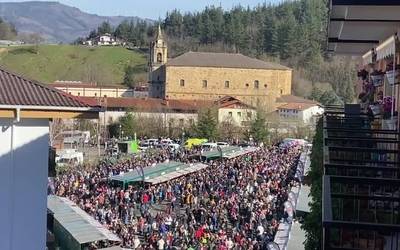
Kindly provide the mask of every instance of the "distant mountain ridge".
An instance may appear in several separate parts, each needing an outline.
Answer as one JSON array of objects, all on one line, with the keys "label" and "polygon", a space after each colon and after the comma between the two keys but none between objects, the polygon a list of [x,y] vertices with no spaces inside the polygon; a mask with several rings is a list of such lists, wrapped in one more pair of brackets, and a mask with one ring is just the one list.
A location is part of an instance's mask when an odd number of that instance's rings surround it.
[{"label": "distant mountain ridge", "polygon": [[50,42],[71,42],[78,38],[87,36],[91,30],[96,29],[102,22],[107,21],[113,26],[116,26],[124,20],[132,20],[135,22],[142,20],[144,20],[151,23],[155,21],[148,19],[144,19],[137,17],[115,16],[102,16],[86,13],[75,7],[68,6],[57,2],[28,1],[30,2],[0,2],[0,17],[16,26],[18,32],[23,33],[37,33]]}]

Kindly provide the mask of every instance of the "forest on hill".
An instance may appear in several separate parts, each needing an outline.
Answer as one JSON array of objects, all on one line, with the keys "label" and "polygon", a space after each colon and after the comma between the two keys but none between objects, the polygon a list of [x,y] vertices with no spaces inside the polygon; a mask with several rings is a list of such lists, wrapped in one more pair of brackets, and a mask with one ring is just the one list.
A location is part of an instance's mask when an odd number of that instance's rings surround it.
[{"label": "forest on hill", "polygon": [[[275,61],[290,67],[294,69],[293,93],[319,101],[324,104],[350,103],[355,99],[353,85],[356,78],[356,66],[349,58],[330,57],[326,54],[327,10],[327,0],[301,0],[297,1],[285,1],[279,4],[261,4],[254,8],[238,6],[230,10],[224,10],[220,7],[210,6],[199,12],[191,13],[182,13],[176,9],[167,13],[165,19],[159,21],[167,37],[169,48],[169,57],[174,57],[189,50],[196,51],[231,52],[240,53],[269,61]],[[90,37],[93,37],[100,33],[111,33],[135,46],[146,47],[155,34],[157,23],[153,25],[143,22],[133,22],[125,21],[116,27],[112,27],[107,23],[103,23],[98,29],[91,32]]]}]

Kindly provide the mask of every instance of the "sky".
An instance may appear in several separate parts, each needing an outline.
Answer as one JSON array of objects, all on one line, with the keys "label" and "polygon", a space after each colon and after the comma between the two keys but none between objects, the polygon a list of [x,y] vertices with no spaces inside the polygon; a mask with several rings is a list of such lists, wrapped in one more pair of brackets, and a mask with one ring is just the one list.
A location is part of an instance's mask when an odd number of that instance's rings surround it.
[{"label": "sky", "polygon": [[[128,16],[139,16],[137,17],[156,19],[165,17],[166,12],[175,8],[184,12],[189,11],[196,11],[201,10],[210,5],[221,6],[225,9],[229,9],[240,4],[243,6],[249,6],[253,7],[265,2],[270,3],[268,2],[275,3],[281,0],[221,0],[217,1],[207,0],[142,0],[58,0],[58,2],[71,6],[77,7],[83,11],[94,14],[109,16],[119,15]],[[0,2],[23,2],[20,0],[0,0]]]}]

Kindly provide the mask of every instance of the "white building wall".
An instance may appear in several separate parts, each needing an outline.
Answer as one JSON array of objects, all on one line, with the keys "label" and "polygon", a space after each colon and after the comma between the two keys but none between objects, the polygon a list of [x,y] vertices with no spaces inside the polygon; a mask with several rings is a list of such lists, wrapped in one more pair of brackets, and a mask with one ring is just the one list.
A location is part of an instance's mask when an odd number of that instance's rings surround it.
[{"label": "white building wall", "polygon": [[[183,119],[184,124],[186,124],[192,120],[193,122],[197,121],[197,113],[165,113],[159,112],[161,113],[141,112],[134,112],[135,116],[139,117],[154,118],[158,118],[162,121],[159,121],[163,123],[167,122],[167,125],[170,120],[173,120],[176,125],[180,123]],[[118,121],[118,119],[126,114],[126,112],[124,111],[108,111],[104,114],[104,112],[100,113],[100,121],[104,122],[104,116],[105,114],[105,120],[108,125],[111,121],[112,122]]]},{"label": "white building wall", "polygon": [[323,114],[324,110],[324,109],[318,106],[314,106],[300,112],[300,114],[299,118],[306,124],[311,124],[315,122],[315,118],[318,114],[319,115]]},{"label": "white building wall", "polygon": [[[218,112],[218,121],[220,122],[232,120],[236,126],[242,126],[242,122],[246,121],[250,121],[255,115],[256,111],[251,109],[233,108],[220,108]],[[247,114],[250,113],[252,114]]]},{"label": "white building wall", "polygon": [[[120,97],[134,97],[135,95],[134,90],[129,88],[86,88],[68,87],[70,88],[64,87],[57,87],[57,89],[61,90],[75,96],[92,97],[105,97],[103,96],[119,98]],[[145,93],[141,92],[138,96],[147,96],[147,92]]]},{"label": "white building wall", "polygon": [[49,123],[47,119],[23,119],[19,122],[14,124],[12,119],[0,118],[0,195],[1,199],[0,208],[0,249],[10,250],[33,249],[45,249],[46,243],[47,193],[48,161],[49,133]]}]

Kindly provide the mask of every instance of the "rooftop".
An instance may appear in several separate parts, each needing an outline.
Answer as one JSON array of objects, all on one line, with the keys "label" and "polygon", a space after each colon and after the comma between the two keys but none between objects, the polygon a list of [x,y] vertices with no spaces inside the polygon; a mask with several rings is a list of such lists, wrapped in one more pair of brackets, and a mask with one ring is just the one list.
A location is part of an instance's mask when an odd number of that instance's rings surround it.
[{"label": "rooftop", "polygon": [[303,111],[315,106],[318,106],[318,104],[312,103],[289,103],[282,105],[277,108],[279,109],[294,110]]},{"label": "rooftop", "polygon": [[241,54],[225,53],[196,52],[187,52],[182,55],[175,58],[167,62],[167,66],[198,67],[207,67],[230,68],[255,69],[283,70],[292,70],[285,66],[272,62],[267,62],[257,59],[248,57]]},{"label": "rooftop", "polygon": [[71,110],[75,110],[81,108],[89,109],[91,106],[83,100],[77,97],[75,97],[64,92],[36,81],[30,80],[19,75],[13,73],[3,68],[0,68],[0,105],[15,106],[46,107],[52,107],[53,110],[58,108],[62,109],[71,108]]},{"label": "rooftop", "polygon": [[216,101],[194,100],[180,100],[172,99],[168,100],[152,98],[110,98],[80,97],[85,101],[94,105],[96,104],[102,106],[109,108],[130,108],[137,109],[140,111],[175,111],[196,112],[201,109],[218,105],[219,108],[223,108],[235,106],[239,106],[249,108],[254,108],[243,103],[239,100],[230,96],[226,96]]},{"label": "rooftop", "polygon": [[50,195],[48,198],[48,203],[47,205],[49,210],[53,215],[55,220],[57,220],[62,226],[79,244],[83,244],[97,241],[101,241],[105,240],[109,241],[120,242],[121,240],[114,234],[104,227],[97,221],[81,209],[75,204],[71,201],[66,198]]}]

